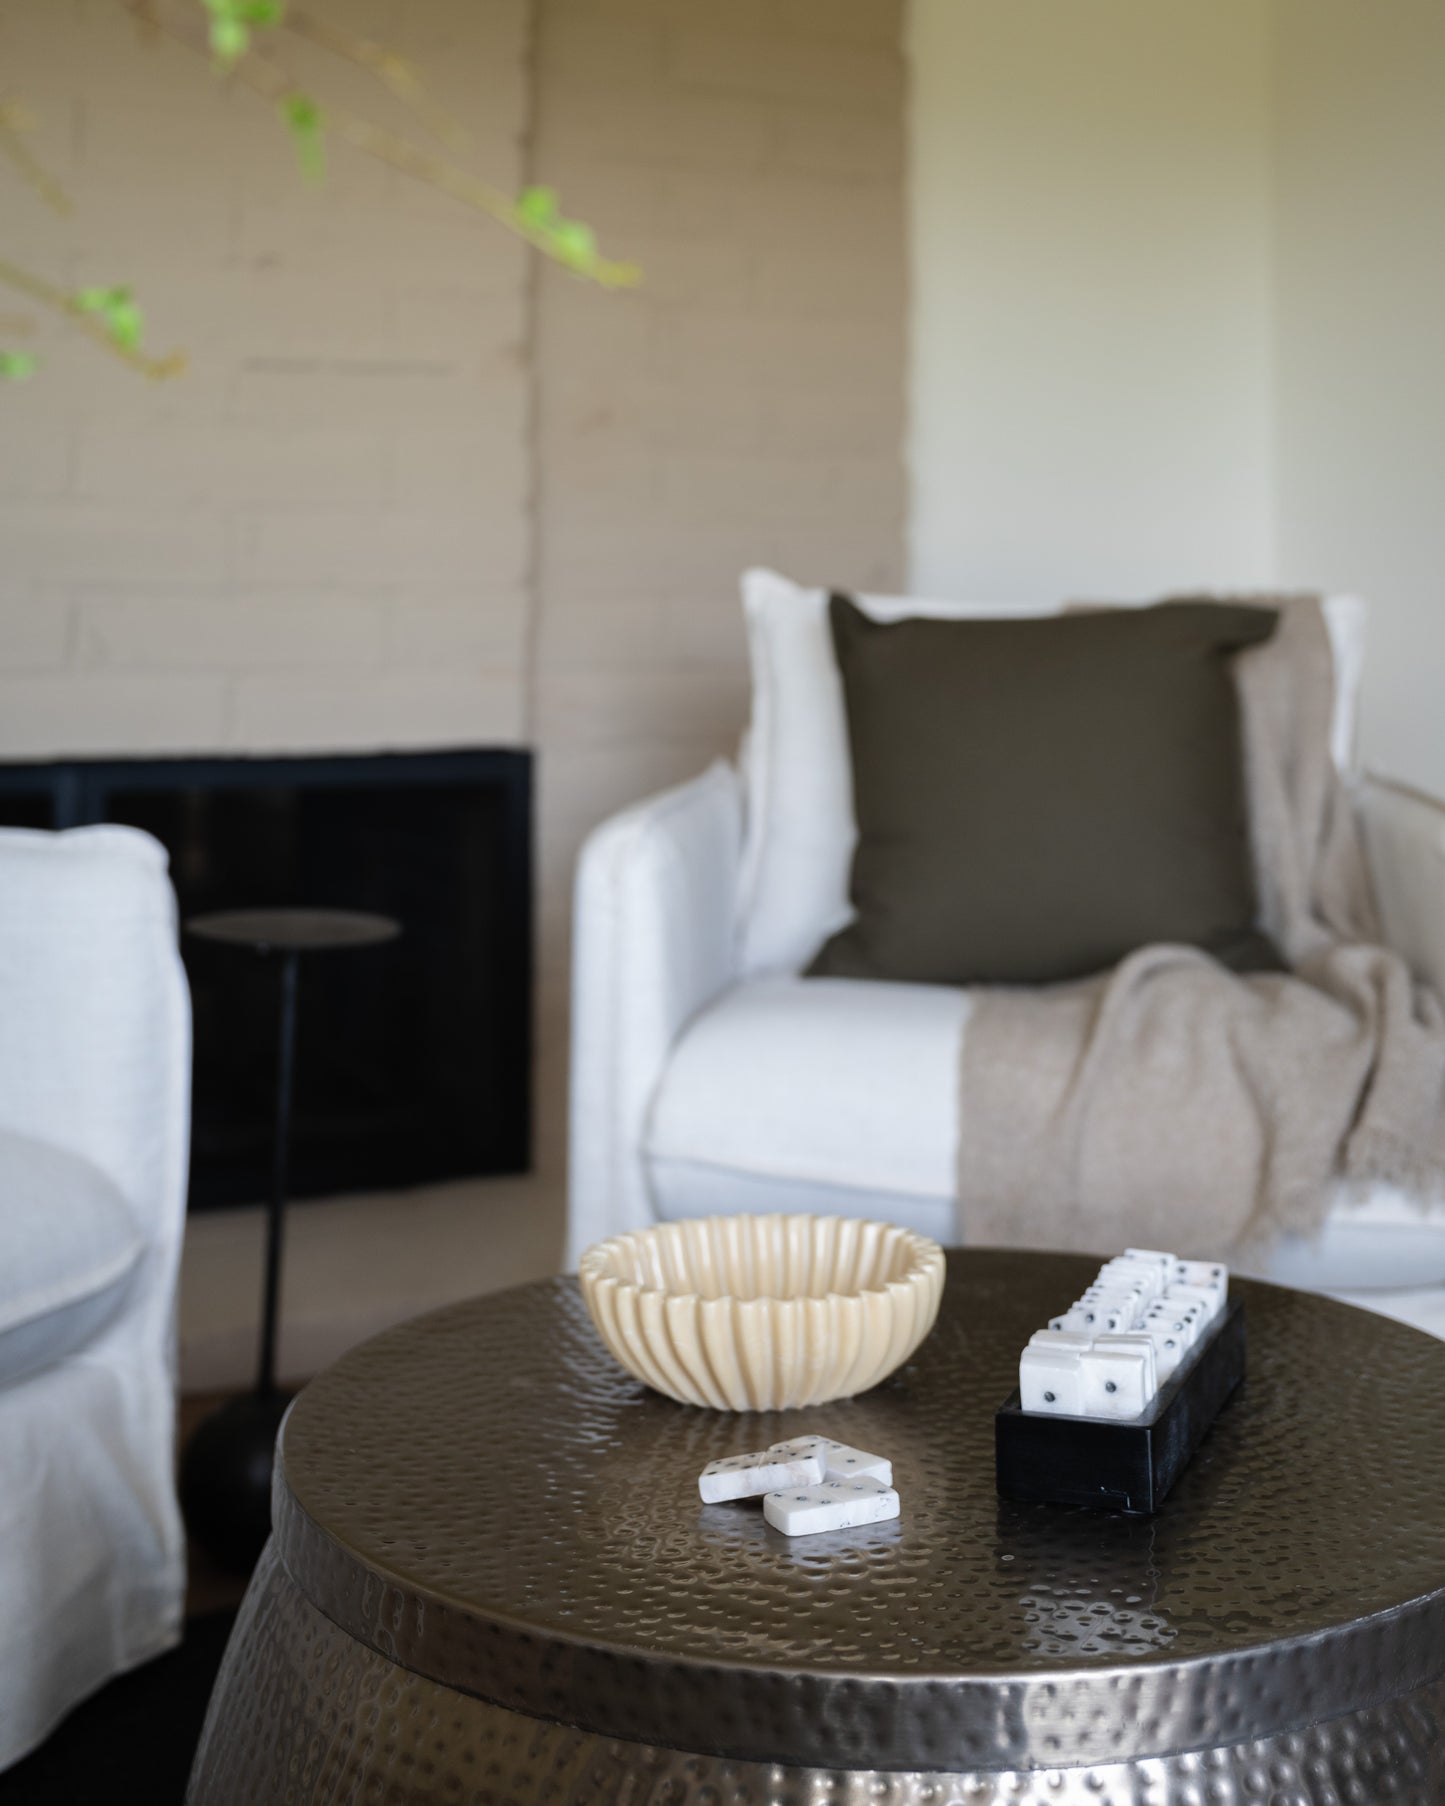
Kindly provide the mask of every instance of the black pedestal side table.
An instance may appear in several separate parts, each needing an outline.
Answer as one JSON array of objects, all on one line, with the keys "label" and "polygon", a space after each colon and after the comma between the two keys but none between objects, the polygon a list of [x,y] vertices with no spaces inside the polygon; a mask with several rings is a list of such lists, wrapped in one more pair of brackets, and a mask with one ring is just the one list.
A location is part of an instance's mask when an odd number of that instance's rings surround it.
[{"label": "black pedestal side table", "polygon": [[281,1267],[288,1185],[294,1084],[299,969],[301,954],[363,948],[391,940],[402,931],[397,920],[377,914],[315,908],[276,908],[209,913],[188,919],[185,931],[199,938],[243,948],[261,956],[280,954],[280,1003],[273,1155],[273,1184],[268,1208],[257,1379],[252,1391],[228,1402],[204,1421],[191,1440],[181,1465],[180,1490],[189,1532],[219,1563],[243,1571],[252,1567],[270,1531],[270,1485],[276,1434],[289,1401],[276,1382],[276,1351]]},{"label": "black pedestal side table", "polygon": [[[951,1252],[937,1327],[900,1371],[866,1395],[793,1412],[732,1414],[674,1404],[624,1374],[597,1336],[572,1278],[543,1281],[445,1308],[359,1345],[306,1387],[284,1422],[276,1457],[276,1532],[254,1575],[222,1666],[190,1782],[191,1806],[858,1806],[1445,1806],[1445,1342],[1339,1302],[1242,1281],[1250,1325],[1249,1373],[1154,1518],[1007,1501],[995,1489],[994,1409],[1016,1386],[1020,1346],[1088,1282],[1097,1258],[982,1249]],[[696,1479],[703,1466],[807,1431],[891,1456],[902,1499],[900,1519],[791,1541],[772,1530],[756,1503],[702,1505]]]}]

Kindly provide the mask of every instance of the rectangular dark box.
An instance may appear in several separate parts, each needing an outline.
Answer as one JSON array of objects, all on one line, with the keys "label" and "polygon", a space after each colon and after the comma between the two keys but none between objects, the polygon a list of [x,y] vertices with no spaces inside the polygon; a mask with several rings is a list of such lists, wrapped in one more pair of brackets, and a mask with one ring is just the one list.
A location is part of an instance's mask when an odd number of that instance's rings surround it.
[{"label": "rectangular dark box", "polygon": [[1246,1333],[1243,1301],[1231,1300],[1213,1333],[1166,1382],[1148,1416],[1126,1422],[1024,1412],[1017,1389],[995,1415],[997,1488],[1002,1496],[1025,1501],[1078,1505],[1142,1515],[1155,1513],[1246,1371]]}]

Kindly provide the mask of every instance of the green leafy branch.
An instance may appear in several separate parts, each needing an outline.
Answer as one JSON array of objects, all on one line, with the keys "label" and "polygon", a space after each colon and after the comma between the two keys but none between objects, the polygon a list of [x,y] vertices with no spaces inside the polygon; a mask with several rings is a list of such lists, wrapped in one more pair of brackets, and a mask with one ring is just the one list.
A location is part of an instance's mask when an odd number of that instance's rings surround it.
[{"label": "green leafy branch", "polygon": [[[519,197],[506,194],[447,157],[438,157],[411,139],[336,104],[325,108],[301,87],[275,54],[280,40],[289,32],[371,72],[423,119],[432,133],[449,144],[465,141],[459,126],[430,104],[414,66],[370,41],[352,36],[278,0],[201,0],[210,26],[205,47],[216,59],[215,28],[221,22],[225,66],[233,79],[271,103],[293,136],[304,172],[314,178],[324,167],[324,133],[489,216],[576,275],[610,289],[634,286],[642,279],[639,266],[603,257],[589,228],[559,215],[554,191],[532,187]],[[153,0],[117,0],[122,7],[147,26],[194,50],[202,47]]]},{"label": "green leafy branch", "polygon": [[[284,34],[305,41],[363,69],[402,102],[430,135],[455,153],[467,148],[467,134],[427,93],[414,65],[384,46],[347,32],[283,0],[186,0],[186,18],[204,26],[198,34],[165,15],[166,0],[116,0],[149,39],[161,34],[208,57],[218,70],[270,103],[291,137],[304,175],[315,182],[325,179],[327,135],[483,213],[576,276],[610,289],[633,286],[642,279],[637,265],[603,257],[591,228],[562,214],[556,191],[535,185],[514,197],[477,177],[460,164],[342,107],[323,108],[271,53]],[[177,375],[187,364],[183,352],[155,359],[142,349],[143,316],[128,286],[88,287],[74,293],[0,258],[0,283],[63,317],[141,373],[158,380]],[[0,103],[0,154],[52,210],[67,216],[75,210],[68,194],[31,153],[22,136],[32,124],[19,105]],[[0,348],[0,380],[24,380],[39,368],[39,358],[29,351]]]},{"label": "green leafy branch", "polygon": [[[142,347],[143,317],[128,288],[88,288],[73,294],[9,261],[0,258],[0,283],[63,317],[136,370],[154,380],[164,380],[180,374],[186,366],[185,353],[175,352],[160,358],[149,356]],[[0,377],[13,379],[29,377],[40,366],[34,353],[10,351],[0,352]]]}]

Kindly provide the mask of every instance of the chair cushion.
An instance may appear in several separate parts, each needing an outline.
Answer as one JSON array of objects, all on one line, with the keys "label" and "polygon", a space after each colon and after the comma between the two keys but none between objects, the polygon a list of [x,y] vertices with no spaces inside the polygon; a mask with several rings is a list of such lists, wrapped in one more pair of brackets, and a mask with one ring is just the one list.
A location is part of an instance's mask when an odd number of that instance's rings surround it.
[{"label": "chair cushion", "polygon": [[957,1114],[957,1073],[969,995],[951,987],[784,978],[759,980],[732,988],[692,1022],[673,1051],[653,1105],[646,1140],[649,1175],[658,1209],[666,1217],[722,1214],[741,1209],[809,1209],[892,1219],[947,1241],[953,1240]]},{"label": "chair cushion", "polygon": [[849,887],[856,918],[827,942],[810,970],[821,975],[927,983],[1037,985],[1079,978],[1110,968],[1137,948],[1161,942],[1197,946],[1238,971],[1280,966],[1279,955],[1255,926],[1257,910],[1234,655],[1274,635],[1278,611],[1238,604],[1179,600],[1141,609],[1108,609],[1019,621],[873,621],[842,595],[834,595],[829,613],[845,693],[858,839]]},{"label": "chair cushion", "polygon": [[[946,1243],[957,1242],[955,1175],[958,1152],[958,1066],[971,1003],[970,992],[956,988],[828,979],[756,979],[726,991],[688,1026],[668,1063],[652,1109],[646,1141],[647,1169],[655,1206],[663,1219],[770,1210],[848,1214],[892,1220]],[[1445,1333],[1445,1208],[1382,1186],[1364,1189],[1340,1184],[1318,1237],[1290,1237],[1244,1271],[1291,1286],[1328,1292]],[[1399,1307],[1406,1290],[1424,1302]]]},{"label": "chair cushion", "polygon": [[[851,920],[848,892],[850,864],[856,839],[845,711],[840,675],[828,625],[826,590],[801,586],[771,570],[744,572],[742,588],[752,670],[752,718],[742,760],[747,822],[739,887],[740,965],[746,975],[802,971],[827,939]],[[1323,605],[1335,664],[1336,691],[1330,743],[1338,766],[1346,768],[1352,753],[1366,623],[1365,606],[1354,597],[1327,597]],[[899,596],[858,595],[855,601],[873,620],[1012,618],[1056,614],[1065,602],[1019,603],[941,601]]]},{"label": "chair cushion", "polygon": [[145,1250],[145,1239],[120,1192],[96,1166],[51,1145],[9,1132],[0,1132],[0,1384],[8,1383],[77,1351],[103,1329],[120,1310]]}]

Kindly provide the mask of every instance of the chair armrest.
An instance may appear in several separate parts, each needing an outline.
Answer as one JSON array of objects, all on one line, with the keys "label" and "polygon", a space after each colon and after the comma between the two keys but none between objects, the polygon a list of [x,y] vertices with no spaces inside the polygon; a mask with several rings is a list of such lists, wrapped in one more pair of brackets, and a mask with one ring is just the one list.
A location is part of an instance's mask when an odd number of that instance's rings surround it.
[{"label": "chair armrest", "polygon": [[1357,787],[1356,799],[1386,943],[1405,958],[1416,977],[1430,984],[1439,996],[1445,999],[1445,802],[1389,780],[1367,775]]},{"label": "chair armrest", "polygon": [[693,782],[653,798],[600,825],[585,843],[578,865],[574,915],[567,1269],[574,1270],[581,1251],[596,1240],[656,1220],[642,1153],[646,1121],[669,1054],[685,1024],[737,976],[735,913],[741,834],[741,792],[736,771],[721,761]]}]

